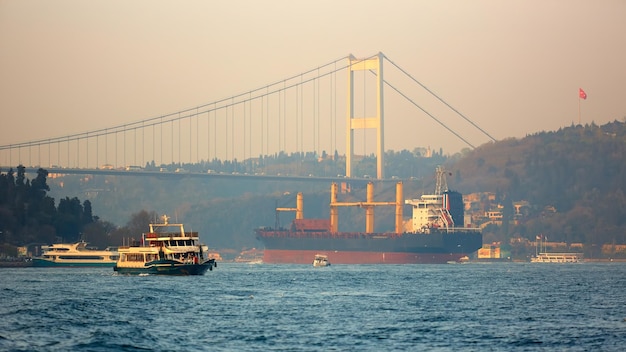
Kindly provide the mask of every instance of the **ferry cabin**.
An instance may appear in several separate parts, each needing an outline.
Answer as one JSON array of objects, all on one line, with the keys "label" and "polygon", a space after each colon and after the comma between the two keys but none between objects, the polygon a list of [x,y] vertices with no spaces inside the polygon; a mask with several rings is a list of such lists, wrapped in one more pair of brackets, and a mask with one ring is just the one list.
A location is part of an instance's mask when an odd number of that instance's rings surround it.
[{"label": "ferry cabin", "polygon": [[110,266],[115,264],[119,257],[117,251],[109,248],[102,250],[88,248],[86,242],[81,241],[73,244],[54,244],[50,246],[42,246],[43,254],[39,257],[33,258],[34,266]]},{"label": "ferry cabin", "polygon": [[132,266],[143,267],[145,263],[161,260],[173,260],[185,264],[196,264],[205,260],[204,256],[208,254],[208,246],[197,244],[197,233],[189,232],[191,233],[183,233],[183,237],[172,237],[162,234],[151,233],[146,236],[147,246],[131,247],[120,247],[119,250],[120,257],[119,264],[128,267]]}]

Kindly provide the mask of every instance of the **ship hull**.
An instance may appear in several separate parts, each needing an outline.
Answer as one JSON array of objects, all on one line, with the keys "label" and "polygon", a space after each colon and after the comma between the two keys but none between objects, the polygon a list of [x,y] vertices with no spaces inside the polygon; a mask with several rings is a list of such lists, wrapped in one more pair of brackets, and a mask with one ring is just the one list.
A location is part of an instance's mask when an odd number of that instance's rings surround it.
[{"label": "ship hull", "polygon": [[113,267],[116,265],[116,261],[93,261],[77,260],[73,261],[69,260],[60,261],[62,260],[55,261],[39,258],[33,258],[32,263],[32,267]]},{"label": "ship hull", "polygon": [[452,261],[458,261],[461,257],[468,256],[482,247],[482,234],[478,232],[463,232],[420,234],[406,234],[384,233],[378,234],[348,233],[332,234],[327,232],[305,233],[296,233],[288,231],[270,231],[258,230],[257,234],[258,238],[265,246],[263,263],[273,263],[310,264],[316,254],[322,254],[327,255],[330,262],[334,264],[413,264],[446,263]]},{"label": "ship hull", "polygon": [[286,264],[311,264],[311,259],[317,254],[321,253],[328,256],[329,262],[336,264],[431,264],[446,263],[450,261],[458,261],[465,255],[461,253],[440,254],[436,253],[418,253],[384,252],[344,251],[337,251],[301,250],[266,250],[264,251],[263,263]]},{"label": "ship hull", "polygon": [[215,264],[213,259],[201,264],[182,264],[172,261],[159,261],[148,263],[144,267],[118,265],[114,266],[114,271],[120,274],[135,275],[147,274],[154,275],[173,275],[177,276],[198,275],[204,275],[207,271],[212,269]]}]

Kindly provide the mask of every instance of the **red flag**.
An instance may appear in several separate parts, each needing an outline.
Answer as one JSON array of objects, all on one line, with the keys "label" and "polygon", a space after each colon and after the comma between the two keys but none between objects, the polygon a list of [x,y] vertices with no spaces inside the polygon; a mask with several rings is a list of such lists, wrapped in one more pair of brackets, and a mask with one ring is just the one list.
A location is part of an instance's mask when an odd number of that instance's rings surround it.
[{"label": "red flag", "polygon": [[581,88],[579,88],[579,98],[586,99],[587,97],[587,96],[583,89]]}]

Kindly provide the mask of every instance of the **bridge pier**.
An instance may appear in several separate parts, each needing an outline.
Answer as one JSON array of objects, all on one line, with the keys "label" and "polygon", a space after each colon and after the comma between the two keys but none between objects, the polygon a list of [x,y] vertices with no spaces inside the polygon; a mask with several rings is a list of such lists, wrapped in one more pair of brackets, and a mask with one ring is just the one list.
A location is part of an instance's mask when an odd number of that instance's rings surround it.
[{"label": "bridge pier", "polygon": [[[346,177],[352,177],[352,159],[354,155],[354,145],[353,138],[355,129],[360,129],[373,128],[377,130],[377,144],[376,148],[377,156],[377,178],[380,179],[384,178],[384,126],[383,122],[384,118],[383,89],[383,63],[384,55],[380,51],[378,54],[372,57],[364,59],[357,59],[350,54],[349,59],[350,63],[348,71],[347,123],[346,124],[347,139],[346,144]],[[376,116],[355,118],[354,113],[354,71],[362,71],[369,70],[376,71],[377,77],[377,101]]]}]

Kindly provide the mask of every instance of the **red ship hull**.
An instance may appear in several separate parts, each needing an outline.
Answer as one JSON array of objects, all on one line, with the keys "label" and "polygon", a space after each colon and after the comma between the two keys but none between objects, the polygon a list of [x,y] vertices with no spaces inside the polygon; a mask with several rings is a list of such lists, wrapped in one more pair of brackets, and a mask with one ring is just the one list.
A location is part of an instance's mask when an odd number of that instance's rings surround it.
[{"label": "red ship hull", "polygon": [[288,264],[311,264],[316,254],[322,254],[327,256],[330,263],[333,264],[439,264],[446,263],[450,261],[457,261],[468,254],[462,253],[417,253],[395,252],[334,251],[294,250],[275,250],[265,249],[263,259],[263,263]]}]

